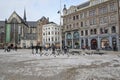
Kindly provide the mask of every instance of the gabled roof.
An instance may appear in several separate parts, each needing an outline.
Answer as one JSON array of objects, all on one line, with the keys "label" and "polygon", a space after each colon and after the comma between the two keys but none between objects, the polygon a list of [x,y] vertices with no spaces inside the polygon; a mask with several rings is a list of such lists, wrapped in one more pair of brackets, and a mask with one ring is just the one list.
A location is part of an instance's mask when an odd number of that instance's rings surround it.
[{"label": "gabled roof", "polygon": [[[21,23],[26,24],[24,25],[28,26],[26,21],[25,21],[14,11],[11,15],[8,20],[9,21],[9,20],[12,16],[12,15],[16,14],[15,15],[20,19]],[[10,22],[8,22],[8,23],[9,23]]]}]

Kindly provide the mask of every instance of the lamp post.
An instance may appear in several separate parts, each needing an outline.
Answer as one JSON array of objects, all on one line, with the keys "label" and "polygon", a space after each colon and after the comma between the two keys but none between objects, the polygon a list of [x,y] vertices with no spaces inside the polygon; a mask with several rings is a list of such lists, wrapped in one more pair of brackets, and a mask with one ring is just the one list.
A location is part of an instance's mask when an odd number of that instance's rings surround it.
[{"label": "lamp post", "polygon": [[62,32],[61,19],[61,0],[60,1],[60,12],[59,10],[60,18],[60,49],[62,52]]}]

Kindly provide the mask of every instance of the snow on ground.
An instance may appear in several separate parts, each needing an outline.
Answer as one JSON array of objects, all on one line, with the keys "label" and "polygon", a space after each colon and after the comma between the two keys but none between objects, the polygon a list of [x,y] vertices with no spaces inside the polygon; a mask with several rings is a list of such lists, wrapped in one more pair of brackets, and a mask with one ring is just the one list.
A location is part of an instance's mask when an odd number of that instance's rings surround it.
[{"label": "snow on ground", "polygon": [[[95,55],[68,55],[70,56],[65,55],[61,55],[57,56],[49,55],[48,56],[44,55],[40,56],[40,54],[35,54],[33,55],[31,50],[24,49],[20,49],[22,50],[7,52],[2,51],[4,50],[0,50],[0,80],[120,80],[120,52],[114,53],[116,52],[107,52],[107,54],[101,55],[93,54]],[[49,51],[46,53],[48,54],[51,52]]]}]

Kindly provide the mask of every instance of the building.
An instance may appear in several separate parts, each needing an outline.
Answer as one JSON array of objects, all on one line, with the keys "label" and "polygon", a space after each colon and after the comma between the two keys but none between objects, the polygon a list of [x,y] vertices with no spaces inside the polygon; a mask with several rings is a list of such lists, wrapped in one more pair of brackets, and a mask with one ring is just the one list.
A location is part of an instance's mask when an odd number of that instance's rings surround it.
[{"label": "building", "polygon": [[120,8],[119,4],[119,0],[91,0],[82,4],[74,6],[69,6],[71,7],[67,9],[65,5],[63,11],[63,17],[62,15],[63,21],[63,31],[65,35],[65,45],[69,46],[71,48],[81,48],[100,49],[107,49],[109,48],[115,50],[120,50],[120,21],[119,19],[120,15],[119,10]]},{"label": "building", "polygon": [[36,32],[36,25],[34,24],[38,24],[36,22],[32,21],[26,21],[26,13],[24,10],[24,17],[22,18],[14,11],[8,19],[8,21],[6,18],[6,21],[0,21],[0,26],[1,24],[4,29],[4,31],[3,31],[5,35],[4,34],[4,38],[2,42],[4,44],[15,46],[16,45],[19,47],[24,48],[22,47],[26,48],[30,47],[32,44],[36,45],[36,43],[35,43],[37,39]]},{"label": "building", "polygon": [[23,18],[21,17],[14,11],[9,18],[4,21],[0,21],[0,44],[1,48],[4,44],[11,45],[17,45],[22,48],[29,48],[33,45],[34,46],[38,45],[42,45],[42,33],[43,35],[42,31],[43,25],[48,24],[49,22],[49,18],[44,17],[44,16],[40,19],[36,21],[27,21],[26,12],[24,9],[24,13]]},{"label": "building", "polygon": [[43,16],[42,18],[37,21],[37,43],[41,45],[42,45],[42,40],[43,40],[42,36],[43,32],[42,33],[43,25],[50,23],[49,22],[49,18],[47,18]]},{"label": "building", "polygon": [[3,45],[5,37],[5,31],[4,33],[5,29],[4,27],[5,25],[5,21],[0,21],[0,48],[3,48]]},{"label": "building", "polygon": [[37,32],[36,28],[37,26],[37,22],[35,21],[27,21],[28,26],[27,29],[27,33],[24,34],[24,38],[22,39],[21,40],[21,47],[28,48],[30,48],[32,46],[36,46],[37,44]]},{"label": "building", "polygon": [[57,24],[53,22],[49,22],[48,24],[44,25],[43,26],[43,30],[42,28],[43,35],[42,33],[43,39],[42,37],[43,41],[42,39],[42,45],[46,47],[50,47],[50,46],[54,45],[58,48],[60,48],[60,28]]}]

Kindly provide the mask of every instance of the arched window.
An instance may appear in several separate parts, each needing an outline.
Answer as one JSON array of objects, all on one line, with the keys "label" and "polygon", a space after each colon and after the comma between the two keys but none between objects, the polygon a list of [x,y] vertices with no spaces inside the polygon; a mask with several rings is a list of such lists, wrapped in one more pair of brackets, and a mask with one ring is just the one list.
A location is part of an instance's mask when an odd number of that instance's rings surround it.
[{"label": "arched window", "polygon": [[97,34],[97,30],[95,28],[94,30],[94,34]]},{"label": "arched window", "polygon": [[72,39],[72,37],[71,33],[68,33],[67,35],[67,39]]},{"label": "arched window", "polygon": [[81,36],[85,35],[84,34],[82,30],[81,32]]},{"label": "arched window", "polygon": [[90,33],[91,31],[91,34],[93,34],[93,30],[91,29]]},{"label": "arched window", "polygon": [[73,36],[75,38],[73,39],[79,38],[79,33],[78,32],[74,32]]},{"label": "arched window", "polygon": [[112,33],[116,33],[116,27],[114,25],[111,29]]},{"label": "arched window", "polygon": [[102,28],[100,28],[100,34],[103,34],[104,33]]}]

